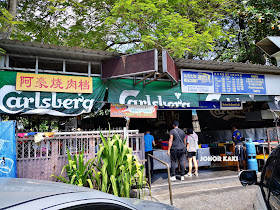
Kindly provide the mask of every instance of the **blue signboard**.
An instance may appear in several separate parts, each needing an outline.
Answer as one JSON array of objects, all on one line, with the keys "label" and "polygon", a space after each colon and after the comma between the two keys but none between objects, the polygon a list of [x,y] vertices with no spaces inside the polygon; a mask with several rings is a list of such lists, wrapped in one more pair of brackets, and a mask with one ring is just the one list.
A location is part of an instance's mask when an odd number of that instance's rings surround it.
[{"label": "blue signboard", "polygon": [[162,106],[158,106],[158,110],[214,110],[215,109],[219,110],[220,108],[220,102],[218,101],[200,101],[199,103],[199,107],[174,107]]},{"label": "blue signboard", "polygon": [[265,78],[264,75],[246,74],[235,73],[213,72],[214,78],[214,92],[217,93],[224,93],[243,94],[241,93],[250,94],[266,94]]},{"label": "blue signboard", "polygon": [[17,177],[16,156],[16,147],[15,130],[15,126],[16,122],[14,121],[0,121],[0,177]]},{"label": "blue signboard", "polygon": [[243,105],[242,102],[232,102],[214,101],[199,101],[199,107],[174,107],[162,106],[158,106],[158,110],[239,110],[243,109]]},{"label": "blue signboard", "polygon": [[187,93],[205,93],[238,94],[266,94],[266,90],[265,75],[248,74],[234,73],[221,72],[199,71],[182,71],[182,78],[183,82],[181,83],[182,87],[182,92]]},{"label": "blue signboard", "polygon": [[232,110],[241,109],[243,108],[243,104],[240,102],[221,102],[221,104],[220,109],[223,110]]},{"label": "blue signboard", "polygon": [[195,85],[208,86],[212,86],[212,73],[210,72],[198,72],[188,71],[184,71],[183,77],[183,81],[184,85]]}]

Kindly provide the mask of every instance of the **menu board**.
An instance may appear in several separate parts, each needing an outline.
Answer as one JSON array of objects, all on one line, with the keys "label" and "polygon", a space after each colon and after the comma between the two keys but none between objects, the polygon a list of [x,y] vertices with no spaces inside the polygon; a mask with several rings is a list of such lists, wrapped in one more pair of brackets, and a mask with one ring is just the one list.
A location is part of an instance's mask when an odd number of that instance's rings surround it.
[{"label": "menu board", "polygon": [[192,92],[199,93],[214,93],[235,94],[266,94],[265,75],[249,74],[233,73],[221,72],[199,71],[187,71],[183,70],[181,75],[182,81],[181,83],[182,87],[182,92],[188,93]]}]

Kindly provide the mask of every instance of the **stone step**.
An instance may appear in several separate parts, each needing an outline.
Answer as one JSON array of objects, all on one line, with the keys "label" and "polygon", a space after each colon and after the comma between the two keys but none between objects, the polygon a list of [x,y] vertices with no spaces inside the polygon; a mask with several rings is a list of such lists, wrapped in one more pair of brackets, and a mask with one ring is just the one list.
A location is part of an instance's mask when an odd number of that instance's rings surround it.
[{"label": "stone step", "polygon": [[[172,189],[172,193],[184,193],[188,194],[194,191],[199,191],[212,189],[225,187],[236,186],[241,186],[240,182],[236,176],[231,176],[227,177],[223,177],[198,180],[200,179],[194,180],[187,180],[188,178],[185,179],[185,181],[179,181],[173,182],[171,183]],[[166,184],[154,186],[152,185],[151,191],[153,196],[156,195],[160,195],[169,194],[169,188],[168,181]]]}]

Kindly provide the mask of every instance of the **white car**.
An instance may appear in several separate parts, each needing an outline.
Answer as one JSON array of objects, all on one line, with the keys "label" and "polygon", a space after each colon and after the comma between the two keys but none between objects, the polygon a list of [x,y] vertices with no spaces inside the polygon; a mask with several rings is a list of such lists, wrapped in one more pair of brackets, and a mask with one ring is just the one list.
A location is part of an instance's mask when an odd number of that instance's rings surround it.
[{"label": "white car", "polygon": [[96,209],[100,210],[105,209],[113,210],[124,209],[142,209],[165,210],[176,209],[172,206],[144,200],[128,198],[116,197],[116,196],[99,191],[84,187],[75,186],[73,185],[56,182],[37,180],[14,178],[0,178],[0,209],[26,209],[30,210],[35,209],[86,209]]}]

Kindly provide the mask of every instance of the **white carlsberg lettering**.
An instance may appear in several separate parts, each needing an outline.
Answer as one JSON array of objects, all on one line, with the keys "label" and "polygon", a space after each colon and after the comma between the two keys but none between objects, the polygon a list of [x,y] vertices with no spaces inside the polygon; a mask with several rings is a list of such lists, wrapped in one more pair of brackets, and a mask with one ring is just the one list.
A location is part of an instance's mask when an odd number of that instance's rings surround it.
[{"label": "white carlsberg lettering", "polygon": [[15,114],[21,112],[24,108],[20,110],[14,111],[12,111],[6,108],[4,104],[3,104],[5,96],[10,93],[14,92],[18,94],[22,93],[20,92],[22,91],[17,91],[15,90],[15,86],[10,85],[7,85],[3,86],[0,90],[0,108],[3,112],[11,114]]},{"label": "white carlsberg lettering", "polygon": [[[127,97],[131,96],[136,97],[138,95],[140,91],[136,90],[125,90],[120,94],[119,103],[121,104],[125,104],[125,101]],[[137,105],[137,100],[136,103]]]},{"label": "white carlsberg lettering", "polygon": [[150,107],[151,103],[150,95],[146,95],[147,101],[147,105],[149,105]]},{"label": "white carlsberg lettering", "polygon": [[23,98],[24,102],[24,108],[30,108],[29,105],[30,103],[34,103],[34,98],[29,98],[25,97]]},{"label": "white carlsberg lettering", "polygon": [[51,106],[50,101],[51,103],[51,98],[45,98],[43,99],[42,100],[42,104],[44,104],[44,106],[40,106],[44,108],[49,108]]},{"label": "white carlsberg lettering", "polygon": [[73,99],[74,103],[74,109],[78,109],[79,107],[79,102],[83,103],[82,102],[84,101],[84,97],[82,95],[82,98]]},{"label": "white carlsberg lettering", "polygon": [[40,103],[40,92],[35,92],[35,107],[39,109],[42,108],[44,108],[44,106],[41,106]]},{"label": "white carlsberg lettering", "polygon": [[160,96],[158,96],[158,104],[159,106],[163,106],[162,99],[162,97]]},{"label": "white carlsberg lettering", "polygon": [[[9,108],[20,108],[24,106],[24,104],[21,105],[20,102],[22,98],[20,97],[16,98],[18,97],[11,97],[9,98],[8,98],[6,103]],[[13,105],[12,101],[16,101],[15,102]]]},{"label": "white carlsberg lettering", "polygon": [[52,107],[55,108],[60,108],[62,104],[62,100],[61,99],[57,99],[58,105],[56,103],[56,94],[54,91],[52,94]]},{"label": "white carlsberg lettering", "polygon": [[[95,99],[90,99],[92,100],[88,99],[85,99],[82,104],[83,108],[86,109],[87,112],[91,111],[94,103]],[[88,105],[86,104],[89,103]]]},{"label": "white carlsberg lettering", "polygon": [[74,106],[72,105],[73,106],[68,106],[70,105],[74,102],[73,101],[72,99],[65,99],[63,102],[63,107],[66,109],[70,109]]}]

